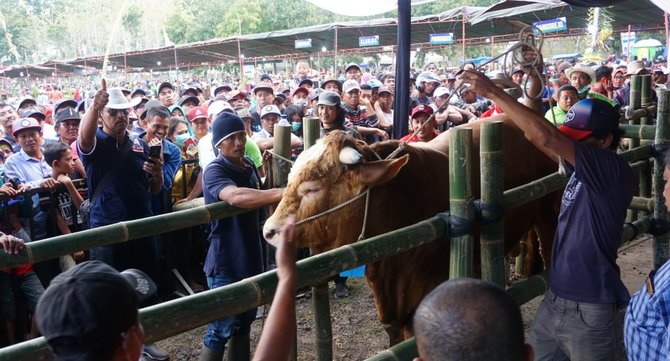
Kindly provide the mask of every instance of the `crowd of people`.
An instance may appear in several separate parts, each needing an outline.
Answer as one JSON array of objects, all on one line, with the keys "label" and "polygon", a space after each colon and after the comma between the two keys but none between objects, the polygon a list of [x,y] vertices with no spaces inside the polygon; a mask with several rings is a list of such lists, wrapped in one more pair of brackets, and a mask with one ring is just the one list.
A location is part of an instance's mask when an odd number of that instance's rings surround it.
[{"label": "crowd of people", "polygon": [[[299,61],[295,76],[288,79],[272,74],[262,74],[252,88],[226,83],[210,87],[193,84],[176,85],[169,81],[130,89],[108,86],[103,78],[96,93],[76,92],[70,100],[55,86],[48,97],[16,99],[0,103],[0,160],[3,165],[0,181],[3,206],[3,242],[32,241],[173,211],[173,206],[203,196],[206,204],[222,201],[254,211],[211,222],[205,230],[198,228],[192,242],[173,242],[169,234],[75,252],[58,260],[0,271],[0,309],[7,343],[16,343],[16,290],[20,290],[29,314],[39,312],[39,300],[45,293],[45,286],[89,260],[101,262],[118,270],[137,268],[157,282],[158,294],[151,303],[165,298],[170,292],[168,277],[169,250],[179,253],[175,264],[185,275],[193,291],[221,287],[272,268],[272,253],[263,241],[259,227],[266,215],[263,207],[280,201],[282,189],[267,189],[262,182],[268,170],[264,164],[274,145],[274,126],[281,121],[291,125],[290,144],[294,158],[303,148],[303,117],[318,117],[323,135],[338,129],[370,144],[393,138],[395,94],[409,95],[408,133],[400,140],[408,142],[428,142],[453,126],[506,112],[534,144],[561,159],[571,176],[563,197],[562,210],[552,255],[549,290],[537,315],[531,340],[537,359],[612,360],[615,340],[611,325],[615,310],[627,304],[629,296],[620,279],[615,257],[624,216],[633,192],[631,168],[615,153],[621,136],[618,129],[620,109],[628,105],[631,75],[652,74],[654,88],[666,88],[670,71],[661,63],[611,58],[595,66],[564,61],[540,66],[536,71],[515,67],[508,76],[500,71],[480,71],[470,62],[451,72],[430,63],[412,76],[413,82],[407,92],[396,92],[394,74],[385,72],[374,74],[357,64],[346,65],[339,77],[323,76]],[[221,360],[225,349],[236,360],[249,353],[249,332],[257,310],[209,323],[200,360]],[[144,346],[144,356],[158,361],[170,356],[155,345]],[[348,295],[345,278],[337,277],[334,293],[337,298]],[[38,325],[33,322],[29,338],[39,335]],[[138,327],[136,315],[125,327]],[[540,104],[531,109],[530,99]]]}]

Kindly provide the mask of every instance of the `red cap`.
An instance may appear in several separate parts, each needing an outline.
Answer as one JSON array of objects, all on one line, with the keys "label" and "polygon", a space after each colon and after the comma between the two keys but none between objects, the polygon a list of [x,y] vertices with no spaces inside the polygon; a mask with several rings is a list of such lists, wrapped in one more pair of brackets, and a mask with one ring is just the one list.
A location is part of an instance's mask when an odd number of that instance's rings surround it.
[{"label": "red cap", "polygon": [[206,119],[208,116],[207,112],[207,108],[203,106],[199,106],[201,107],[195,107],[191,109],[188,113],[188,118],[190,122],[192,122],[198,119]]},{"label": "red cap", "polygon": [[310,92],[308,88],[302,87],[297,87],[292,91],[291,96],[292,98],[296,93],[300,92],[303,92],[309,96]]},{"label": "red cap", "polygon": [[232,90],[234,91],[230,91],[227,95],[228,99],[233,99],[237,97],[241,97],[244,99],[249,99],[249,97],[245,92],[237,90]]},{"label": "red cap", "polygon": [[433,114],[433,109],[430,105],[424,104],[420,104],[412,110],[411,117],[412,118],[416,117],[414,116],[420,113],[424,113],[428,115],[429,116]]}]

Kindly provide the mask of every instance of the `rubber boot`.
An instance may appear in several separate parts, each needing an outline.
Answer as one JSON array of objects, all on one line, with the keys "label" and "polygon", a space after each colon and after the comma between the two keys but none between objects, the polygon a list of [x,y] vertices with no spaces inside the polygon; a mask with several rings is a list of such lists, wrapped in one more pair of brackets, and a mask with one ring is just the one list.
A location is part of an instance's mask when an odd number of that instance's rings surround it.
[{"label": "rubber boot", "polygon": [[250,361],[250,338],[249,333],[245,335],[238,335],[233,337],[228,341],[227,346],[227,354],[226,361]]},{"label": "rubber boot", "polygon": [[199,361],[223,361],[224,351],[225,350],[217,350],[211,349],[205,346],[203,346],[199,357]]}]

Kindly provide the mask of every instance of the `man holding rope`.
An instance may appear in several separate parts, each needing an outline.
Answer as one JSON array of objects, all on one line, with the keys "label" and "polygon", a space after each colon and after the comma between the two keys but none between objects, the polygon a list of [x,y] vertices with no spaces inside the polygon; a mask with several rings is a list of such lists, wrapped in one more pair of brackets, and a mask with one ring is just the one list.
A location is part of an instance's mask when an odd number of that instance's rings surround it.
[{"label": "man holding rope", "polygon": [[[575,104],[568,112],[565,124],[558,129],[536,112],[513,99],[480,72],[469,70],[460,75],[461,82],[468,83],[482,96],[496,102],[532,143],[547,154],[560,158],[570,173],[570,179],[563,193],[560,215],[553,245],[549,279],[549,288],[537,313],[530,338],[537,360],[614,360],[616,352],[614,317],[618,309],[626,305],[630,297],[620,277],[619,267],[615,264],[627,207],[633,196],[633,176],[630,167],[616,152],[622,133],[618,126],[619,112],[607,102],[596,99],[586,99]],[[529,76],[537,76],[541,71],[531,71]]]}]

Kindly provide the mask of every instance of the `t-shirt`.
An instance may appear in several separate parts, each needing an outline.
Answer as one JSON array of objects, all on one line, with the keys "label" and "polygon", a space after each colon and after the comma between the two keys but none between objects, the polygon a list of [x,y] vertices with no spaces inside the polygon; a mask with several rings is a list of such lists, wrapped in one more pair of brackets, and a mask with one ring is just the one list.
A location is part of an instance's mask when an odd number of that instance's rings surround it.
[{"label": "t-shirt", "polygon": [[[127,134],[125,141],[131,142],[131,148],[120,166],[116,169],[93,202],[90,217],[91,228],[112,224],[121,221],[143,218],[151,215],[149,185],[150,178],[148,173],[143,170],[144,163],[148,158],[149,147],[146,142],[138,138],[131,138]],[[94,148],[88,153],[83,153],[79,147],[79,139],[77,142],[78,152],[86,170],[89,194],[92,196],[96,191],[96,187],[122,154],[123,145],[119,144],[115,137],[110,136],[98,129],[96,135]]]},{"label": "t-shirt", "polygon": [[66,224],[72,233],[84,229],[82,219],[78,209],[74,204],[71,196],[67,189],[58,189],[51,195],[52,207],[49,216],[51,224],[48,236],[56,236],[61,234],[55,222],[56,216],[54,212],[59,212]]},{"label": "t-shirt", "polygon": [[628,291],[621,280],[619,268],[616,263],[616,259],[627,208],[632,198],[634,187],[632,171],[627,163],[614,152],[600,149],[575,141],[575,165],[568,183],[563,193],[557,229],[553,245],[549,279],[549,286],[553,293],[560,297],[579,302],[625,305],[629,299]]},{"label": "t-shirt", "polygon": [[[545,119],[547,119],[551,124],[555,124],[557,127],[563,125],[565,121],[567,114],[566,110],[565,112],[559,105],[553,107],[553,116],[552,113],[552,109],[548,110],[545,114]],[[554,119],[555,119],[555,123],[554,123]]]},{"label": "t-shirt", "polygon": [[[244,213],[217,220],[211,222],[210,244],[205,261],[204,271],[207,276],[219,275],[237,279],[241,279],[261,273],[263,269],[262,245],[260,235],[261,209],[255,209]],[[218,197],[221,190],[229,186],[233,186],[260,189],[260,179],[251,160],[244,156],[243,160],[247,166],[241,167],[231,162],[226,158],[220,155],[208,165],[204,171],[203,182],[203,189],[205,204],[212,204],[220,201]]]}]

